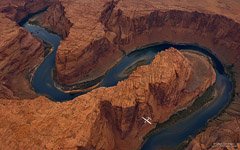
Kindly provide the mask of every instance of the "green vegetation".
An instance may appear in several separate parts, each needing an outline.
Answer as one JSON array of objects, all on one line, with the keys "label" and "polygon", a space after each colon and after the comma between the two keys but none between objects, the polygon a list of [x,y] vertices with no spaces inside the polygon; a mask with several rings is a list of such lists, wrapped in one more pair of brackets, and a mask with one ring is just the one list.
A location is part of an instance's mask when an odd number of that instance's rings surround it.
[{"label": "green vegetation", "polygon": [[135,70],[138,68],[136,67],[142,66],[147,64],[147,61],[145,60],[141,60],[139,61],[125,70],[124,71],[123,73],[129,75]]},{"label": "green vegetation", "polygon": [[171,118],[163,123],[158,123],[155,129],[154,129],[148,133],[144,139],[147,138],[152,135],[157,133],[159,130],[171,125],[175,123],[179,120],[185,118],[187,116],[188,116],[212,100],[213,100],[214,96],[215,85],[214,87],[214,85],[210,87],[209,87],[204,94],[196,99],[192,105],[188,108],[179,112],[174,115],[170,117]]},{"label": "green vegetation", "polygon": [[[191,105],[188,109],[181,111],[174,115],[168,120],[166,122],[157,124],[156,128],[149,132],[144,138],[144,140],[145,140],[151,136],[158,133],[161,130],[173,124],[189,115],[200,108],[204,105],[211,101],[214,97],[215,85],[214,85],[210,87],[209,87],[203,95],[196,99],[192,106]],[[228,65],[224,66],[225,70],[225,72],[227,75],[229,79],[231,79],[233,85],[233,89],[231,97],[231,101],[234,99],[235,95],[236,80],[235,78],[234,65],[232,64],[233,65]],[[176,150],[180,150],[185,149],[185,147],[189,144],[190,140],[190,137],[189,139],[184,141],[175,148]]]},{"label": "green vegetation", "polygon": [[[172,125],[173,124],[174,124],[178,121],[190,115],[199,109],[204,105],[208,103],[214,99],[215,87],[215,83],[214,85],[209,87],[204,93],[203,95],[197,98],[191,106],[186,109],[179,112],[170,117],[170,119],[169,119],[163,123],[158,123],[155,129],[151,130],[143,139],[145,140],[152,136],[153,135],[158,133],[162,129]],[[176,146],[176,150],[180,149],[184,149],[184,147],[188,144],[188,140],[187,140],[183,142],[177,147]]]},{"label": "green vegetation", "polygon": [[53,48],[51,44],[48,43],[43,41],[44,49],[44,57],[45,57],[52,52],[52,48]]},{"label": "green vegetation", "polygon": [[185,147],[189,144],[189,140],[186,140],[184,141],[175,148],[175,150],[183,150],[187,148]]},{"label": "green vegetation", "polygon": [[40,26],[40,25],[39,21],[35,18],[31,19],[27,22],[32,25]]},{"label": "green vegetation", "polygon": [[227,65],[223,68],[225,68],[225,71],[229,79],[231,79],[233,87],[233,89],[231,97],[231,102],[234,98],[236,93],[235,89],[236,87],[236,74],[235,76],[236,73],[234,71],[234,64],[230,64],[232,65]]}]

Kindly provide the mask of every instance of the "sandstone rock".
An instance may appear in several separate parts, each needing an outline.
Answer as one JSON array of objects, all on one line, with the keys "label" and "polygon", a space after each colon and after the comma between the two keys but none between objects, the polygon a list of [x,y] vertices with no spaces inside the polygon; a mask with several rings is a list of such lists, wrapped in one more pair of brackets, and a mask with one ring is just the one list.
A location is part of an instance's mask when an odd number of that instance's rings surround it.
[{"label": "sandstone rock", "polygon": [[2,26],[0,29],[1,34],[0,37],[0,73],[1,71],[0,78],[0,97],[3,98],[19,98],[17,97],[28,98],[32,97],[36,94],[30,90],[29,82],[27,79],[32,70],[43,60],[44,48],[42,42],[36,39],[28,32],[18,26],[13,22],[5,17],[0,12],[0,23]]},{"label": "sandstone rock", "polygon": [[67,37],[69,33],[70,27],[71,29],[72,24],[65,16],[64,8],[63,7],[60,3],[56,2],[57,3],[54,3],[50,6],[49,7],[46,12],[43,13],[31,20],[29,21],[35,23],[43,27],[48,29],[49,30],[54,32],[55,33],[59,34],[63,39]]},{"label": "sandstone rock", "polygon": [[[173,114],[177,111],[186,107],[191,104],[193,100],[215,82],[216,75],[207,58],[201,56],[193,53],[187,53],[183,54],[173,48],[158,54],[150,65],[138,67],[126,80],[119,82],[116,86],[108,88],[99,88],[78,97],[71,101],[60,103],[52,102],[43,97],[39,97],[33,101],[25,100],[19,102],[12,100],[7,101],[3,100],[0,101],[0,120],[2,123],[0,127],[0,144],[1,148],[14,149],[22,148],[27,149],[38,148],[57,149],[105,149],[109,150],[116,149],[122,150],[129,149],[136,149],[140,146],[143,136],[156,126],[156,122],[164,122]],[[194,79],[193,75],[200,76],[205,82],[195,83],[195,88],[190,91],[186,90]],[[208,70],[206,75],[197,74],[197,63],[192,62],[192,60],[204,64],[203,69]],[[143,116],[150,116],[154,125],[150,126],[145,124],[141,118]],[[159,88],[162,94],[168,96],[159,98],[157,95]],[[163,85],[167,89],[160,89]]]},{"label": "sandstone rock", "polygon": [[207,128],[207,130],[202,133],[201,133],[188,145],[187,149],[190,150],[194,149],[203,150],[223,150],[227,148],[230,149],[239,149],[240,133],[240,128],[239,119],[240,121],[239,115],[235,117],[229,116],[228,115],[228,120],[220,121],[215,121],[211,123],[209,128]]},{"label": "sandstone rock", "polygon": [[[195,43],[205,46],[213,50],[224,63],[232,64],[239,55],[237,50],[240,48],[239,41],[240,35],[238,31],[240,30],[240,18],[234,13],[239,11],[237,6],[240,6],[238,2],[227,3],[229,2],[207,1],[203,4],[185,1],[174,1],[160,2],[152,0],[147,2],[143,1],[136,2],[132,0],[118,1],[97,1],[93,4],[85,1],[66,1],[62,0],[61,3],[65,9],[67,18],[74,24],[67,39],[63,41],[58,51],[56,64],[57,78],[63,84],[72,84],[96,78],[103,75],[112,65],[116,63],[119,58],[122,57],[119,51],[124,51],[124,53],[128,53],[137,48],[152,43],[164,41]],[[106,39],[104,48],[99,50],[96,46],[90,46],[99,43],[100,39]],[[80,28],[82,36],[76,34]],[[225,49],[230,49],[231,53],[225,53]],[[101,55],[104,52],[109,55]],[[112,59],[102,59],[107,57]],[[227,6],[231,8],[229,11]],[[87,20],[85,18],[92,18]],[[88,5],[88,7],[83,6]]]},{"label": "sandstone rock", "polygon": [[16,21],[18,23],[22,21],[22,19],[23,19],[30,14],[35,13],[48,7],[54,0],[44,1],[46,0],[17,0],[19,1],[11,0],[5,0],[0,2],[0,13],[2,13],[6,15],[6,17],[11,19],[12,20]]},{"label": "sandstone rock", "polygon": [[[59,47],[60,51],[57,52],[56,61],[57,78],[59,83],[64,84],[72,84],[86,81],[95,79],[100,76],[101,76],[111,67],[122,57],[123,52],[116,47],[109,39],[109,33],[107,38],[105,37],[104,26],[99,20],[100,14],[101,16],[102,6],[108,1],[78,1],[72,0],[70,1],[60,1],[64,8],[66,12],[66,16],[73,24],[70,31],[69,35]],[[81,34],[79,36],[78,30],[81,30]],[[75,78],[77,76],[80,78]],[[101,74],[98,73],[101,72]]]},{"label": "sandstone rock", "polygon": [[[233,65],[233,71],[235,72],[236,88],[236,92],[233,103],[229,107],[218,119],[222,125],[216,135],[208,134],[219,125],[214,122],[209,125],[211,129],[207,130],[196,138],[190,145],[194,145],[204,147],[208,146],[211,147],[211,143],[199,142],[200,137],[207,136],[212,143],[216,141],[214,137],[221,137],[218,139],[226,139],[228,135],[222,130],[231,130],[236,129],[234,116],[239,116],[240,89],[239,86],[240,80],[239,25],[240,21],[239,10],[239,1],[235,0],[231,0],[220,1],[216,0],[194,1],[187,0],[181,1],[176,0],[160,1],[144,1],[126,0],[113,2],[109,0],[99,1],[92,1],[60,0],[63,7],[65,8],[66,16],[73,24],[68,37],[62,43],[57,55],[57,71],[59,81],[65,84],[71,84],[83,80],[94,78],[93,75],[98,76],[102,74],[112,66],[116,61],[122,57],[122,52],[129,52],[139,46],[164,40],[164,41],[198,43],[211,49],[220,59],[224,64]],[[107,119],[99,117],[112,112],[111,102],[104,103],[104,100],[101,104],[88,94],[80,97],[88,101],[81,101],[76,100],[62,104],[50,102],[45,97],[40,97],[34,100],[36,101],[24,100],[20,102],[15,100],[5,101],[1,101],[0,115],[1,121],[0,132],[2,149],[8,146],[14,149],[27,148],[32,149],[38,146],[49,148],[74,148],[76,147],[90,149],[99,141],[99,143],[95,148],[100,149],[109,144],[109,149],[114,149],[115,144],[114,133],[121,133],[119,138],[127,136],[131,125],[128,123],[132,118],[127,115],[128,112],[133,113],[136,107],[125,110],[121,109],[134,102],[125,102],[123,107],[117,107],[118,112],[123,112],[123,121],[116,121],[118,127],[117,131],[112,131]],[[23,34],[29,38],[30,35],[5,18],[6,17],[19,22],[30,13],[36,12],[48,6],[44,1],[36,0],[38,1],[22,0],[19,1],[9,0],[0,1],[0,12],[5,15],[0,14],[0,20],[3,20],[1,31],[1,39],[0,43],[4,45],[12,40],[17,43],[20,42],[14,37],[24,37]],[[6,66],[5,51],[10,49],[3,49],[0,45],[0,62],[5,75],[0,87],[0,94],[7,98],[12,98],[17,96],[15,91],[28,91],[30,90],[23,90],[21,85],[15,89],[20,77],[22,84],[26,85],[20,70],[30,70],[25,68],[32,68],[29,62],[19,54],[11,55],[7,57],[11,60],[9,66]],[[145,104],[137,103],[139,112],[143,114],[151,114],[152,110]],[[17,70],[19,77],[9,75],[15,72],[18,64],[22,68],[22,62],[17,64],[13,58],[21,60],[25,60],[23,69]],[[152,97],[161,97],[166,94],[159,95],[155,93],[155,88],[162,89],[163,85],[158,83],[152,85]],[[144,95],[141,90],[137,89],[135,94],[139,97],[138,102],[144,101]],[[32,54],[37,62],[42,50],[38,50],[36,54]],[[229,132],[232,138],[228,141],[236,141],[234,132]],[[101,136],[95,136],[94,132],[101,128]],[[142,125],[140,119],[136,126],[138,127]],[[99,128],[94,124],[101,121]],[[18,50],[13,48],[20,47],[16,44],[11,49]],[[98,44],[102,44],[104,48],[100,49]],[[54,7],[48,10],[52,10],[58,12]],[[62,29],[54,32],[64,32]],[[9,73],[3,68],[9,68]],[[8,81],[10,78],[16,81]],[[194,79],[190,76],[189,81]],[[107,137],[102,140],[101,137]],[[17,29],[12,31],[9,29]],[[165,105],[167,101],[163,101]],[[102,109],[107,111],[99,111]],[[32,64],[39,64],[35,62]]]},{"label": "sandstone rock", "polygon": [[[80,18],[87,18],[83,16],[96,19],[97,17],[104,27],[99,28],[89,29],[94,33],[98,32],[103,34],[100,36],[106,36],[108,40],[120,49],[128,53],[136,48],[151,43],[163,41],[169,41],[179,43],[197,43],[211,49],[225,65],[233,65],[232,71],[233,71],[236,84],[236,93],[234,99],[234,103],[239,103],[240,91],[239,85],[240,81],[240,60],[240,55],[239,51],[240,47],[239,43],[240,37],[240,19],[239,12],[240,2],[235,0],[233,1],[225,0],[227,1],[207,0],[202,2],[196,1],[178,1],[174,0],[164,1],[153,1],[155,0],[146,1],[122,0],[124,1],[109,1],[104,4],[100,3],[89,8],[96,8],[91,10],[91,14],[86,11],[82,11]],[[88,41],[83,39],[92,39],[89,41],[94,41],[94,40],[86,26],[94,26],[97,22],[84,22],[80,25],[83,29],[81,33],[86,33],[87,36],[75,41],[70,31],[69,37],[67,38],[71,39],[71,45],[63,43],[58,52],[57,71],[59,81],[68,84],[76,83],[80,80],[84,80],[88,74],[91,75],[91,67],[97,70],[94,75],[99,76],[111,67],[112,63],[107,67],[108,63],[104,63],[106,68],[99,67],[98,65],[92,66],[81,62],[79,66],[69,69],[65,66],[74,66],[79,61],[72,59],[68,59],[68,61],[63,61],[67,58],[79,56],[78,58],[86,58],[82,53],[78,53],[73,51],[82,51],[86,46],[74,48],[74,45],[82,45],[82,43],[86,44],[85,42],[81,42],[81,44],[73,44],[82,41]],[[70,8],[71,4],[61,0],[62,3],[66,10],[66,15],[70,18],[78,13],[77,4],[73,10]],[[83,70],[81,66],[88,66],[88,69],[84,69],[84,73],[75,74],[75,72]],[[240,110],[239,105],[233,104],[229,107],[237,107],[237,110]],[[70,19],[73,24],[75,24],[77,16],[75,16],[74,19]],[[234,114],[239,115],[239,111],[230,111]],[[82,1],[82,6],[88,2]],[[162,97],[165,95],[155,95],[158,97]],[[229,130],[235,128],[228,126]],[[71,30],[75,33],[77,29]],[[92,12],[97,9],[96,13]],[[99,10],[102,10],[100,15]],[[231,110],[231,108],[226,110],[226,111]]]}]

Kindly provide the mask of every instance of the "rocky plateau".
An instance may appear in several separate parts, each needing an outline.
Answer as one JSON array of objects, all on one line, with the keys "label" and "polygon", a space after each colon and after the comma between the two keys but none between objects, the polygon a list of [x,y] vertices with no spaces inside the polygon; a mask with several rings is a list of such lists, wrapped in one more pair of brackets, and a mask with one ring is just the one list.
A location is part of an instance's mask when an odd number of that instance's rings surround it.
[{"label": "rocky plateau", "polygon": [[[112,67],[126,54],[140,47],[158,42],[167,41],[178,43],[197,43],[212,50],[226,67],[230,66],[235,87],[235,92],[231,103],[218,118],[210,122],[207,129],[195,137],[189,145],[187,149],[216,149],[213,143],[225,142],[240,143],[239,119],[240,113],[240,9],[240,2],[236,0],[207,0],[201,1],[185,0],[181,1],[177,0],[162,1],[148,0],[118,0],[114,1],[106,0],[54,0],[50,1],[36,0],[5,0],[0,2],[0,57],[0,113],[1,124],[0,129],[0,149],[29,149],[38,148],[54,149],[59,148],[78,149],[130,149],[137,149],[142,141],[142,137],[148,133],[155,126],[145,126],[139,117],[144,114],[152,117],[154,122],[164,122],[175,112],[191,104],[193,100],[204,92],[215,80],[215,72],[206,58],[190,52],[181,53],[173,49],[158,54],[150,65],[140,67],[130,75],[128,79],[121,82],[116,86],[109,88],[99,88],[68,102],[60,103],[51,102],[45,97],[39,96],[32,91],[29,81],[34,70],[44,58],[44,45],[42,41],[34,37],[18,24],[31,14],[47,9],[43,13],[37,16],[32,21],[60,35],[63,39],[57,52],[56,61],[56,80],[63,85],[69,85],[91,80],[103,75]],[[205,70],[199,74],[193,74],[200,61]],[[197,84],[194,89],[188,89],[195,78],[201,78],[202,82]],[[195,58],[198,62],[192,61],[189,57]],[[173,66],[170,70],[169,65]]]},{"label": "rocky plateau", "polygon": [[[154,123],[166,121],[169,117],[177,111],[189,106],[195,98],[199,96],[210,86],[215,82],[216,76],[215,72],[207,58],[198,54],[187,52],[181,53],[175,49],[169,49],[157,55],[150,65],[138,67],[130,76],[127,80],[119,82],[116,86],[108,88],[98,88],[71,101],[63,103],[52,102],[43,97],[39,97],[34,100],[23,100],[19,101],[13,100],[2,100],[0,107],[1,112],[0,119],[2,123],[0,130],[1,141],[0,142],[1,148],[14,149],[27,149],[44,147],[48,149],[73,149],[77,148],[82,149],[117,149],[121,150],[128,149],[137,149],[141,145],[143,136],[156,126],[155,125],[149,126],[142,121],[141,116],[151,116]],[[200,64],[203,68],[201,72],[196,69]],[[199,82],[195,82],[196,78],[200,79]]]}]

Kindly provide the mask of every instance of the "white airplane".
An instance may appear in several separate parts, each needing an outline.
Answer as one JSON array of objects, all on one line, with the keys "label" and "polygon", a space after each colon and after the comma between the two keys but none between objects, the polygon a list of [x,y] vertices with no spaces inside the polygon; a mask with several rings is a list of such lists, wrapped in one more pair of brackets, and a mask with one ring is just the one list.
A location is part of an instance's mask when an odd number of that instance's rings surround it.
[{"label": "white airplane", "polygon": [[145,121],[143,122],[146,123],[153,124],[150,122],[151,118],[149,117],[147,117],[147,119],[143,117],[141,118]]}]

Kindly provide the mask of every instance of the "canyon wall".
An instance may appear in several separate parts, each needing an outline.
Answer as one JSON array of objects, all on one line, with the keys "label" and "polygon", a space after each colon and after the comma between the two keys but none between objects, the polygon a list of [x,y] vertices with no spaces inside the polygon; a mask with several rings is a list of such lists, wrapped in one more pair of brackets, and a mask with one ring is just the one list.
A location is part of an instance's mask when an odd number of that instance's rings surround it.
[{"label": "canyon wall", "polygon": [[56,0],[47,0],[49,1],[41,0],[16,0],[5,0],[0,2],[0,12],[6,15],[6,17],[10,19],[19,23],[26,17],[30,14],[35,13],[48,7],[51,3],[55,1]]},{"label": "canyon wall", "polygon": [[[57,53],[56,60],[56,65],[57,79],[60,84],[67,84],[69,85],[77,83],[92,80],[104,74],[99,75],[99,71],[102,73],[109,69],[109,66],[113,66],[123,55],[123,51],[119,50],[117,46],[112,43],[109,37],[114,37],[114,35],[109,34],[107,37],[105,36],[104,27],[99,20],[98,16],[100,16],[102,10],[102,6],[107,2],[105,1],[73,1],[60,1],[64,8],[66,12],[66,16],[73,24],[70,30],[69,36],[62,42]],[[67,7],[71,5],[71,8]],[[69,13],[70,10],[73,13]],[[79,29],[82,31],[79,33]],[[80,78],[75,78],[77,76]],[[87,18],[90,17],[91,19]]]},{"label": "canyon wall", "polygon": [[[240,119],[239,110],[235,110],[235,113],[233,109],[232,108],[233,113],[227,114],[229,113],[225,113],[218,119],[209,123],[208,128],[203,132],[198,135],[192,140],[186,149],[189,150],[195,149],[200,150],[213,150],[217,149],[218,150],[231,149],[235,150],[240,148],[240,142],[239,144],[240,138]],[[229,108],[228,111],[230,110]]]},{"label": "canyon wall", "polygon": [[[202,2],[176,1],[172,0],[168,1],[137,1],[132,0],[116,1],[107,1],[104,3],[99,3],[95,6],[90,6],[88,12],[86,8],[81,10],[79,17],[73,14],[78,12],[78,8],[71,9],[68,2],[62,0],[62,4],[65,8],[66,14],[70,19],[73,25],[68,38],[71,43],[64,41],[58,52],[56,61],[57,77],[60,82],[64,84],[73,84],[84,80],[88,80],[88,75],[98,77],[105,73],[114,63],[107,59],[102,59],[104,66],[100,65],[87,65],[89,61],[99,63],[99,61],[92,61],[97,59],[101,60],[101,54],[94,57],[87,57],[86,53],[90,52],[93,54],[97,54],[98,49],[85,49],[89,46],[84,42],[90,40],[92,44],[96,39],[91,35],[96,35],[100,38],[105,37],[108,39],[109,43],[124,53],[128,53],[135,49],[149,44],[163,41],[167,41],[179,43],[195,43],[208,48],[218,57],[225,66],[232,66],[231,70],[234,74],[233,79],[236,85],[233,100],[234,101],[222,115],[219,119],[223,122],[228,120],[226,116],[234,122],[235,115],[239,116],[240,90],[240,60],[240,20],[239,11],[240,4],[238,0],[228,1],[207,0]],[[85,37],[78,38],[74,33],[80,28]],[[221,128],[233,129],[235,127],[225,126]],[[86,21],[86,17],[90,18],[95,21]],[[119,54],[113,53],[110,58],[114,57]],[[210,126],[216,127],[216,124],[212,123]],[[88,2],[82,2],[83,7]],[[81,24],[75,22],[82,20]],[[214,138],[216,143],[219,139]],[[94,27],[89,29],[88,25]],[[223,133],[219,135],[226,137]],[[80,64],[78,60],[83,60]],[[72,1],[73,5],[77,4]],[[100,7],[103,10],[99,11]],[[93,33],[100,33],[98,34],[91,34]],[[105,62],[111,62],[109,64]]]},{"label": "canyon wall", "polygon": [[44,46],[41,40],[34,38],[29,32],[22,28],[16,23],[22,24],[26,19],[30,15],[43,10],[57,3],[55,0],[48,1],[36,0],[35,1],[29,0],[21,0],[17,1],[13,0],[5,0],[0,2],[0,7],[1,39],[0,44],[1,64],[0,68],[1,72],[0,79],[1,82],[0,95],[1,98],[14,98],[18,99],[29,98],[33,98],[37,96],[33,91],[29,83],[32,74],[36,66],[40,64],[44,57]]},{"label": "canyon wall", "polygon": [[29,82],[32,73],[35,67],[40,64],[43,59],[44,55],[44,46],[42,42],[38,39],[34,38],[31,34],[17,24],[24,20],[27,16],[33,13],[37,12],[46,8],[51,4],[51,1],[45,1],[39,0],[35,1],[27,0],[29,1],[22,0],[18,1],[10,0],[0,1],[0,19],[1,27],[0,31],[1,35],[0,44],[0,54],[1,60],[0,71],[1,69],[0,80],[1,84],[0,89],[0,98],[22,98],[33,98],[37,96],[32,90]]},{"label": "canyon wall", "polygon": [[[87,13],[83,12],[87,10],[76,12],[82,8],[69,8],[69,3],[62,0],[62,5],[65,7],[66,15],[73,24],[68,38],[63,42],[58,51],[56,62],[57,79],[64,84],[72,84],[88,80],[90,75],[93,79],[103,75],[107,70],[113,66],[122,55],[116,52],[120,51],[124,53],[128,53],[137,48],[153,43],[164,41],[168,41],[180,43],[197,43],[200,45],[210,48],[224,63],[229,64],[236,62],[239,55],[238,50],[240,47],[239,43],[240,33],[238,32],[240,29],[240,25],[235,21],[219,14],[218,10],[215,14],[207,10],[204,13],[192,10],[193,11],[179,10],[166,10],[159,6],[162,3],[152,2],[156,8],[153,8],[149,6],[146,9],[144,4],[140,5],[131,5],[131,1],[112,1],[105,3],[101,3],[93,8],[89,7],[89,9],[95,9]],[[100,48],[97,46],[89,47],[101,39],[107,39],[106,46]],[[80,28],[84,36],[76,37],[75,33]],[[83,19],[89,15],[93,21],[87,21]],[[81,2],[70,2],[74,5],[81,5]],[[98,55],[103,53],[103,51],[109,54],[107,55]],[[226,53],[226,49],[230,50],[232,53]],[[80,14],[78,17],[73,13]],[[113,62],[111,58],[116,58]],[[98,10],[102,7],[102,11]],[[75,22],[80,20],[82,21],[75,23]],[[91,33],[99,33],[98,35]],[[125,7],[128,5],[132,7]],[[226,15],[229,15],[229,11]],[[105,59],[106,57],[111,59]]]},{"label": "canyon wall", "polygon": [[46,11],[41,14],[37,15],[36,17],[31,19],[30,22],[31,23],[33,23],[45,28],[57,34],[58,34],[64,39],[68,36],[70,28],[71,28],[72,24],[65,16],[64,7],[58,2],[54,2],[56,3],[51,4]]},{"label": "canyon wall", "polygon": [[[73,24],[71,29],[67,23],[67,30],[56,28],[56,32],[66,38],[61,44],[56,59],[56,64],[58,80],[63,84],[73,84],[85,80],[90,80],[103,74],[125,54],[136,48],[155,42],[164,41],[196,43],[209,48],[217,55],[224,64],[233,66],[234,78],[236,84],[234,101],[218,119],[219,123],[212,122],[207,130],[201,134],[190,144],[190,149],[200,142],[202,147],[210,147],[215,142],[221,142],[229,136],[221,131],[235,129],[239,114],[240,92],[240,80],[239,25],[240,21],[239,10],[240,5],[238,0],[225,1],[209,0],[192,2],[175,0],[163,1],[148,0],[148,2],[131,0],[115,1],[60,0],[62,6],[49,9],[49,13],[65,10],[67,19]],[[84,95],[74,101],[60,104],[51,102],[44,97],[37,98],[33,101],[27,100],[20,102],[13,100],[8,101],[1,99],[0,117],[3,123],[0,128],[1,146],[5,148],[9,147],[17,149],[22,148],[33,148],[37,146],[51,148],[101,148],[108,144],[110,149],[122,144],[122,138],[127,137],[133,125],[128,122],[135,119],[128,114],[134,114],[140,110],[149,115],[153,110],[140,103],[125,110],[125,105],[116,105],[111,102],[104,102],[98,103],[95,98],[89,99],[89,95]],[[11,21],[19,22],[29,14],[44,9],[50,5],[44,1],[19,0],[0,1],[0,19],[3,26],[0,30],[1,36],[0,48],[1,58],[1,68],[2,74],[1,79],[1,97],[14,99],[31,95],[36,96],[31,91],[25,76],[37,64],[43,59],[43,48],[41,43],[24,30]],[[156,83],[151,85],[150,92],[153,98],[159,99],[164,98],[166,94],[157,94],[155,89],[162,91],[165,85]],[[58,19],[44,23],[50,26],[52,30],[58,25],[54,22],[61,20],[65,25],[65,20],[57,13]],[[220,129],[216,126],[225,122],[220,128],[222,129],[213,136],[213,129]],[[226,141],[236,142],[239,137],[232,136]],[[112,138],[116,131],[121,137]],[[109,123],[111,119],[115,120],[113,126]],[[164,100],[157,103],[166,104],[168,103]],[[202,137],[207,135],[211,142]],[[99,131],[99,136],[94,136],[96,131]],[[110,113],[114,118],[105,115]],[[136,94],[141,99],[141,94]],[[234,131],[229,135],[235,135]]]},{"label": "canyon wall", "polygon": [[1,73],[0,76],[1,87],[0,85],[1,90],[0,95],[1,98],[16,98],[20,97],[22,98],[27,97],[31,97],[36,94],[30,90],[29,82],[30,74],[34,67],[40,63],[43,59],[44,49],[43,44],[40,40],[36,39],[28,32],[18,26],[13,22],[5,17],[0,13],[0,22],[2,26],[0,30],[1,31],[0,42],[0,51],[1,61],[0,69]]},{"label": "canyon wall", "polygon": [[[204,93],[205,90],[215,82],[216,76],[215,72],[208,58],[198,54],[190,52],[181,53],[175,49],[170,49],[158,54],[150,65],[138,67],[126,80],[119,82],[116,86],[107,88],[101,87],[78,97],[71,101],[60,103],[52,102],[43,97],[39,97],[32,101],[24,100],[18,103],[14,100],[0,100],[0,121],[4,123],[0,126],[0,148],[9,149],[39,149],[43,148],[50,149],[80,149],[84,150],[97,149],[116,150],[137,149],[141,144],[145,135],[156,126],[156,122],[163,122],[176,112],[192,104],[194,99]],[[152,125],[145,124],[141,117],[152,117]],[[202,68],[197,67],[200,63]],[[198,78],[199,82],[194,81]]]}]

